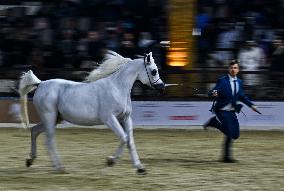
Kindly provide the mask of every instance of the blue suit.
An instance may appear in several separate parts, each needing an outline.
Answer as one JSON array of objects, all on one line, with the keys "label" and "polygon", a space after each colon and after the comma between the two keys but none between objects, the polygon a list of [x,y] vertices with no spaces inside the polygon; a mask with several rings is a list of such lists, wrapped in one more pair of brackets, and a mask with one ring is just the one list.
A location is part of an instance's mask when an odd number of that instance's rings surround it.
[{"label": "blue suit", "polygon": [[[212,95],[213,90],[217,90],[218,94],[218,97],[213,99],[215,99],[212,109],[215,113],[217,117],[211,118],[207,126],[211,126],[216,128],[223,132],[226,136],[224,147],[224,159],[230,158],[230,148],[232,140],[239,138],[240,132],[239,124],[236,113],[241,107],[241,104],[236,104],[238,100],[249,106],[250,108],[253,104],[243,92],[242,83],[241,79],[237,79],[238,89],[237,94],[233,95],[229,77],[227,74],[226,76],[219,78],[214,88],[208,93],[209,97],[213,97]],[[228,104],[232,104],[232,110],[224,110],[224,107],[228,105]]]},{"label": "blue suit", "polygon": [[209,97],[212,97],[212,92],[213,90],[217,90],[218,94],[218,97],[214,106],[213,105],[213,110],[216,111],[220,110],[222,108],[228,104],[234,102],[240,101],[247,105],[247,106],[251,107],[253,104],[245,95],[242,88],[243,84],[241,80],[239,79],[237,79],[237,81],[239,89],[235,97],[233,96],[232,92],[232,88],[231,88],[229,76],[226,76],[219,78],[215,86],[209,93]]}]

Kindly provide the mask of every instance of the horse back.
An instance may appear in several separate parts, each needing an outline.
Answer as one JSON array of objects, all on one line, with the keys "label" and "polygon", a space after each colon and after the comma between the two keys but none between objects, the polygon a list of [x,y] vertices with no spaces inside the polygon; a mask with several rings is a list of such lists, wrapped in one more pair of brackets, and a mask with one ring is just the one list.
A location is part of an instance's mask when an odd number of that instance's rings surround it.
[{"label": "horse back", "polygon": [[39,85],[35,92],[33,99],[33,101],[34,105],[38,108],[41,106],[46,106],[50,105],[51,106],[57,104],[58,99],[60,92],[66,88],[67,88],[81,84],[83,83],[81,83],[68,80],[60,79],[52,79],[50,80],[42,81]]}]

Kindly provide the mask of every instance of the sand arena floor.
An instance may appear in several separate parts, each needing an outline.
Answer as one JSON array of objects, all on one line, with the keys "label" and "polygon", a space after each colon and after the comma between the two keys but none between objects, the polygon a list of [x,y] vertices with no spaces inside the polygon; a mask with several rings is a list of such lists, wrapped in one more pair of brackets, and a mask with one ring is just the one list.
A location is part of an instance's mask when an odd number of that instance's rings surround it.
[{"label": "sand arena floor", "polygon": [[124,155],[114,167],[107,167],[104,159],[115,151],[119,141],[109,129],[89,129],[85,128],[57,129],[57,143],[59,152],[65,166],[67,174],[57,174],[51,165],[44,142],[44,134],[40,135],[38,141],[38,157],[34,165],[29,168],[25,167],[25,160],[29,155],[30,139],[29,130],[17,128],[0,128],[0,190],[55,190],[59,191],[64,190],[91,190],[109,191],[126,190],[168,191],[199,190],[206,191],[223,190],[228,191],[233,190],[237,191],[242,190],[271,190],[275,191],[284,190],[284,131],[242,131],[240,139],[234,143],[234,157],[240,161],[234,164],[225,164],[218,161],[221,155],[221,149],[223,137],[219,132],[213,130],[209,131],[197,130],[149,130],[135,129],[134,133],[137,149],[141,159],[147,170],[147,175],[137,175],[131,164],[129,153],[125,151]]}]

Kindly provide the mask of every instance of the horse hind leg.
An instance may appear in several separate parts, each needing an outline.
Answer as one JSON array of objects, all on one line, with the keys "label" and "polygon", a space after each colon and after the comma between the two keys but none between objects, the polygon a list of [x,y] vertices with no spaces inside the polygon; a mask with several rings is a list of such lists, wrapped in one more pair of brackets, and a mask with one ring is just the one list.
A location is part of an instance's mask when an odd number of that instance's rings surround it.
[{"label": "horse hind leg", "polygon": [[64,169],[58,154],[56,146],[55,133],[55,128],[51,126],[48,126],[46,132],[46,143],[48,150],[48,152],[52,161],[52,163],[55,168],[58,172],[64,171]]},{"label": "horse hind leg", "polygon": [[38,124],[32,127],[31,130],[31,147],[30,158],[26,159],[26,166],[29,167],[32,165],[37,156],[37,138],[41,133],[45,131],[45,129],[42,123],[38,123]]},{"label": "horse hind leg", "polygon": [[122,156],[124,150],[125,144],[125,142],[124,141],[120,141],[120,143],[114,155],[108,156],[107,159],[107,165],[109,166],[113,166],[115,164],[115,160],[116,160]]},{"label": "horse hind leg", "polygon": [[43,122],[45,128],[46,136],[46,143],[47,149],[53,165],[55,168],[57,172],[65,172],[62,164],[58,154],[56,146],[55,133],[55,129],[57,118],[57,112],[44,112],[46,113],[42,113],[41,118]]}]

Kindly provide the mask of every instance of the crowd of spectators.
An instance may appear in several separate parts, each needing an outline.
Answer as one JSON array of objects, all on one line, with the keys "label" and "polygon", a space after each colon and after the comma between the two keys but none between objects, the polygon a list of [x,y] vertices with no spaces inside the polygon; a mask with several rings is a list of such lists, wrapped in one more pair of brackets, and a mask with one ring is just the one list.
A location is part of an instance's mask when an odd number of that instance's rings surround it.
[{"label": "crowd of spectators", "polygon": [[[168,22],[169,14],[168,9],[174,3],[167,0],[62,0],[55,1],[31,0],[2,0],[0,4],[0,67],[12,68],[19,67],[25,69],[30,66],[35,70],[41,70],[47,68],[92,68],[101,61],[106,50],[111,49],[126,57],[133,58],[137,55],[152,51],[155,57],[156,63],[163,69],[166,65],[166,49],[160,46],[158,42],[169,39]],[[241,70],[247,72],[243,74],[246,84],[256,89],[263,86],[263,82],[269,82],[274,81],[284,88],[282,76],[276,75],[259,75],[258,71],[284,72],[284,46],[283,42],[284,32],[284,0],[198,0],[196,5],[197,11],[195,27],[199,32],[197,38],[197,60],[194,66],[200,68],[225,67],[227,60],[236,58],[240,60]]]},{"label": "crowd of spectators", "polygon": [[[137,54],[153,51],[159,53],[158,42],[168,39],[167,23],[168,15],[167,10],[167,1],[159,0],[88,0],[30,1],[9,1],[1,1],[2,7],[0,15],[0,66],[9,67],[18,67],[30,65],[37,68],[87,67],[101,60],[105,50],[110,49],[118,52],[124,56],[132,58]],[[242,64],[242,69],[249,71],[270,68],[277,71],[284,70],[284,65],[279,63],[284,51],[276,51],[276,47],[283,47],[284,11],[284,0],[254,0],[250,1],[240,0],[198,0],[197,5],[196,27],[201,32],[197,39],[198,53],[197,67],[224,66],[226,60],[238,57]],[[14,4],[19,6],[4,6]],[[165,62],[163,57],[161,62]]]},{"label": "crowd of spectators", "polygon": [[201,33],[198,37],[198,66],[203,67],[226,67],[229,59],[239,59],[243,78],[245,82],[246,89],[253,94],[260,94],[263,92],[270,93],[263,88],[273,87],[270,84],[278,84],[278,89],[284,88],[284,84],[279,82],[283,81],[283,77],[272,72],[284,72],[284,65],[283,61],[284,55],[284,47],[283,43],[284,31],[284,1],[282,0],[218,0],[198,0],[198,13],[196,19],[196,26]]},{"label": "crowd of spectators", "polygon": [[161,5],[165,2],[161,0],[110,0],[106,1],[102,0],[81,0],[37,1],[1,1],[0,28],[0,67],[22,67],[31,66],[39,70],[43,68],[67,68],[90,67],[94,64],[101,61],[102,57],[107,48],[118,52],[124,56],[132,58],[137,54],[142,54],[150,51],[159,52],[158,42],[167,38],[166,25],[166,12]]},{"label": "crowd of spectators", "polygon": [[[198,5],[197,26],[201,32],[198,41],[199,58],[198,63],[204,66],[223,66],[225,61],[234,58],[238,58],[243,60],[243,68],[246,70],[253,70],[261,68],[269,67],[272,62],[273,55],[275,50],[274,43],[282,40],[284,33],[284,0],[249,0],[199,0]],[[284,66],[278,66],[283,70]]]}]

